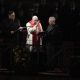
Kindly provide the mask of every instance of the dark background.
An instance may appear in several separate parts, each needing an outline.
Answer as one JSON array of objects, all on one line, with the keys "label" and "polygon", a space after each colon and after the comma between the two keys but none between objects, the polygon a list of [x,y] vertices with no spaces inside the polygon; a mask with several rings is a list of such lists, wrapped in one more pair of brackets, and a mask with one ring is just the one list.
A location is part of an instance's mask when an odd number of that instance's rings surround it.
[{"label": "dark background", "polygon": [[54,15],[52,16],[56,16],[57,18],[57,22],[61,28],[62,27],[64,30],[64,34],[65,32],[64,39],[67,40],[79,40],[79,37],[75,36],[79,34],[79,30],[78,27],[80,24],[79,25],[80,18],[79,20],[80,16],[80,4],[79,6],[80,1],[78,0],[74,1],[76,0],[22,0],[24,1],[20,0],[0,0],[0,24],[7,16],[7,14],[9,10],[14,10],[16,13],[16,17],[20,19],[22,27],[23,26],[25,26],[27,21],[29,21],[34,14],[38,15],[41,22],[43,26],[44,31],[47,27],[48,23],[48,17]]},{"label": "dark background", "polygon": [[4,27],[1,24],[3,20],[7,17],[7,14],[9,10],[14,10],[16,13],[16,17],[20,19],[21,23],[21,26],[25,26],[26,24],[26,22],[28,22],[34,14],[38,15],[41,22],[44,30],[46,30],[48,23],[48,17],[51,16],[55,16],[57,19],[57,23],[62,30],[63,35],[62,33],[63,39],[62,38],[63,46],[63,50],[64,48],[63,52],[64,56],[63,62],[65,66],[68,66],[71,71],[74,71],[74,67],[76,72],[77,71],[79,71],[80,57],[80,34],[79,36],[80,30],[80,0],[0,0],[0,47],[1,46],[0,49],[2,49],[2,45],[1,44],[2,44],[3,40],[2,36],[3,36],[1,33],[1,27]]}]

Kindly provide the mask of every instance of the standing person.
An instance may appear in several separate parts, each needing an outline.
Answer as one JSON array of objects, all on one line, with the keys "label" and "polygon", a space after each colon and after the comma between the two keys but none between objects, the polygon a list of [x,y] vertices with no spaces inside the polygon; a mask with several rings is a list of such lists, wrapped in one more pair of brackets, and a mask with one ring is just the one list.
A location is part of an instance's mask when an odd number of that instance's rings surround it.
[{"label": "standing person", "polygon": [[19,41],[18,42],[19,38],[18,39],[19,35],[18,33],[21,27],[20,28],[21,24],[20,26],[20,20],[16,18],[16,15],[14,11],[9,11],[8,14],[8,18],[6,20],[5,19],[3,24],[4,28],[5,39],[5,43],[9,44],[7,43],[12,44],[15,48],[15,45],[17,45]]},{"label": "standing person", "polygon": [[29,51],[31,54],[30,55],[32,68],[30,69],[35,70],[32,72],[37,71],[39,71],[37,69],[39,68],[37,67],[39,63],[39,52],[40,48],[39,50],[40,45],[42,45],[42,41],[40,36],[39,33],[42,32],[43,32],[42,26],[37,16],[33,16],[32,19],[33,20],[31,20],[26,24],[27,30],[27,39],[26,43]]},{"label": "standing person", "polygon": [[34,51],[39,47],[37,46],[41,45],[41,40],[38,34],[41,32],[43,32],[42,26],[37,16],[33,16],[32,18],[33,19],[29,21],[26,25],[28,33],[27,38],[27,42],[26,43],[29,47],[30,52],[33,51]]},{"label": "standing person", "polygon": [[46,43],[45,42],[46,47],[47,59],[47,65],[48,69],[54,68],[56,66],[55,63],[56,65],[56,60],[54,59],[56,54],[56,47],[58,43],[59,39],[58,38],[58,34],[59,28],[56,24],[56,18],[52,16],[50,17],[49,18],[48,22],[49,24],[46,31],[45,30],[45,34],[44,39]]},{"label": "standing person", "polygon": [[4,30],[3,31],[4,35],[4,39],[5,49],[3,53],[4,53],[3,56],[4,60],[3,58],[3,67],[10,69],[13,68],[14,64],[13,66],[14,61],[13,58],[14,54],[13,53],[13,49],[15,48],[19,41],[19,32],[18,34],[19,31],[17,30],[20,30],[20,22],[17,18],[16,20],[15,12],[13,11],[9,11],[8,14],[8,18],[4,20],[2,26],[3,24]]}]

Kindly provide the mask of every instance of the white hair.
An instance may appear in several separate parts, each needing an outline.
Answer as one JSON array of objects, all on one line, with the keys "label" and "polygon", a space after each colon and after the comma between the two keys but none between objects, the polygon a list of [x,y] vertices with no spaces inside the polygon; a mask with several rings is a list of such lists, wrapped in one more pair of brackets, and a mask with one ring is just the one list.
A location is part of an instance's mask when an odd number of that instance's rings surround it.
[{"label": "white hair", "polygon": [[32,19],[33,20],[38,20],[38,17],[37,16],[33,16]]},{"label": "white hair", "polygon": [[56,20],[56,18],[52,16],[53,17],[49,17],[49,20]]}]

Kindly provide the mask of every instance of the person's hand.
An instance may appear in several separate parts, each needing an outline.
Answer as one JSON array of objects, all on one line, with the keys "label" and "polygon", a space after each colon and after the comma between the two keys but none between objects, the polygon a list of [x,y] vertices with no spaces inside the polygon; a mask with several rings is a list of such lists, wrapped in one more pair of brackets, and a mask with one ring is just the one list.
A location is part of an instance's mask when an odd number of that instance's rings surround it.
[{"label": "person's hand", "polygon": [[36,24],[37,27],[39,23],[39,20]]},{"label": "person's hand", "polygon": [[14,34],[14,31],[10,31],[11,34]]},{"label": "person's hand", "polygon": [[39,22],[40,21],[36,22],[34,29],[35,31],[37,27],[39,23]]},{"label": "person's hand", "polygon": [[40,21],[37,21],[33,24],[37,26],[39,22]]},{"label": "person's hand", "polygon": [[23,27],[19,27],[19,30],[22,31],[23,29]]}]

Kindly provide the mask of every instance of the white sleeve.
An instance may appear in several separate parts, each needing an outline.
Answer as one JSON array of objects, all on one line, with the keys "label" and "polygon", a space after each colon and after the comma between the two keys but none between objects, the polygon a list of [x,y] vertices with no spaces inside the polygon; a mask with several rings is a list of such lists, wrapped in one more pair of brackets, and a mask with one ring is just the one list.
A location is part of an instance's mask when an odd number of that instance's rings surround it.
[{"label": "white sleeve", "polygon": [[43,31],[43,29],[41,24],[40,22],[40,27],[42,33]]},{"label": "white sleeve", "polygon": [[35,29],[30,26],[32,25],[28,22],[26,25],[27,29],[30,33],[34,31]]}]

